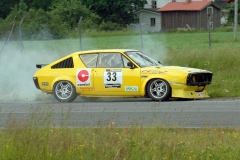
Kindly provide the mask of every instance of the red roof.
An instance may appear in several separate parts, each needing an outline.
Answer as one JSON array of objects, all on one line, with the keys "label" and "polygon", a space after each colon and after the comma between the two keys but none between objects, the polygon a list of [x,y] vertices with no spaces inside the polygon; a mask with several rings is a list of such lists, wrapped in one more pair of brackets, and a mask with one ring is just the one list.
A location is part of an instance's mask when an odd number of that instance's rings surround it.
[{"label": "red roof", "polygon": [[199,11],[203,9],[211,4],[211,1],[195,1],[193,2],[188,2],[190,3],[184,2],[170,2],[161,8],[157,10],[158,12],[171,11]]},{"label": "red roof", "polygon": [[233,0],[226,0],[225,4],[226,3],[231,3],[236,1]]}]

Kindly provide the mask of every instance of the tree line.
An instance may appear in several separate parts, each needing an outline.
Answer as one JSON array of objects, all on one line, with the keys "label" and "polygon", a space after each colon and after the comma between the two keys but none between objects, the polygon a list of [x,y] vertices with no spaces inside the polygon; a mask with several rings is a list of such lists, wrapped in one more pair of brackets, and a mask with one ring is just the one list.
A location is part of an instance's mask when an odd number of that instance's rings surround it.
[{"label": "tree line", "polygon": [[[103,30],[105,31],[120,30],[126,27],[127,24],[134,22],[135,18],[134,13],[135,10],[143,8],[145,3],[147,3],[146,0],[0,0],[0,36],[2,37],[7,36],[13,27],[13,35],[18,36],[17,32],[18,33],[20,26],[22,31],[24,39],[40,39],[44,37],[45,39],[58,38],[63,38],[71,32],[77,30],[79,23],[80,17],[82,17],[81,26],[82,30]],[[21,26],[21,21],[23,22]]]}]

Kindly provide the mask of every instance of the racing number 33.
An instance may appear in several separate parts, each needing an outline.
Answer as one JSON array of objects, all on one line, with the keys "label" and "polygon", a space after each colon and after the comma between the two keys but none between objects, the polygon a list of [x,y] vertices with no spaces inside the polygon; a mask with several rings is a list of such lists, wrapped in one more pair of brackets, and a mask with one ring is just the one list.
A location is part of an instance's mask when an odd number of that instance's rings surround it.
[{"label": "racing number 33", "polygon": [[115,72],[109,72],[111,71],[107,72],[107,79],[105,80],[110,81],[116,81],[117,79],[117,73]]},{"label": "racing number 33", "polygon": [[103,77],[105,88],[120,88],[122,84],[122,78],[123,74],[122,70],[111,70],[109,69],[108,71],[108,69],[104,71],[104,77]]}]

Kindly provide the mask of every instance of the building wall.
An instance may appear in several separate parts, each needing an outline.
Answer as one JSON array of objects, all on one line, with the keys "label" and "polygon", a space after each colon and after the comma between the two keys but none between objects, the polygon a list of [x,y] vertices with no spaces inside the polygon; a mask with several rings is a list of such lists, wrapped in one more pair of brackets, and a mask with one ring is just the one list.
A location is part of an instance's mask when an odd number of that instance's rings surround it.
[{"label": "building wall", "polygon": [[[221,27],[221,20],[222,14],[221,10],[212,5],[208,6],[213,8],[213,14],[211,20],[210,20],[213,24],[212,28],[217,28]],[[201,28],[207,28],[207,24],[209,17],[207,13],[207,8],[205,8],[205,9],[201,11]]]},{"label": "building wall", "polygon": [[[205,10],[199,11],[177,11],[165,12],[161,12],[162,16],[162,31],[165,31],[180,28],[185,28],[187,24],[190,28],[198,29],[196,30],[203,29],[207,29],[208,27],[208,19],[207,8],[203,9]],[[213,13],[212,20],[211,20],[213,24],[212,27],[215,28],[221,27],[221,11],[212,5],[208,6],[211,7],[213,7]]]},{"label": "building wall", "polygon": [[[155,13],[142,10],[142,11],[137,13],[138,18],[139,16],[140,23],[143,25],[141,26],[143,31],[155,32],[159,32],[161,29],[161,14],[159,13]],[[151,26],[151,18],[155,18],[155,26]]]}]

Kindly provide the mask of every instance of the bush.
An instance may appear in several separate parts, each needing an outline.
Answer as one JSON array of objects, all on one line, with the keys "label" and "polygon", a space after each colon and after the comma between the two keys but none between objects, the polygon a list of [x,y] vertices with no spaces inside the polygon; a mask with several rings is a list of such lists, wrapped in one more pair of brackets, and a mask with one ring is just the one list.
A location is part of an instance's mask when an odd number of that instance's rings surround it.
[{"label": "bush", "polygon": [[102,22],[99,27],[99,30],[106,31],[123,30],[122,29],[124,28],[119,25],[120,24],[109,22],[105,22],[107,23],[103,22]]}]

